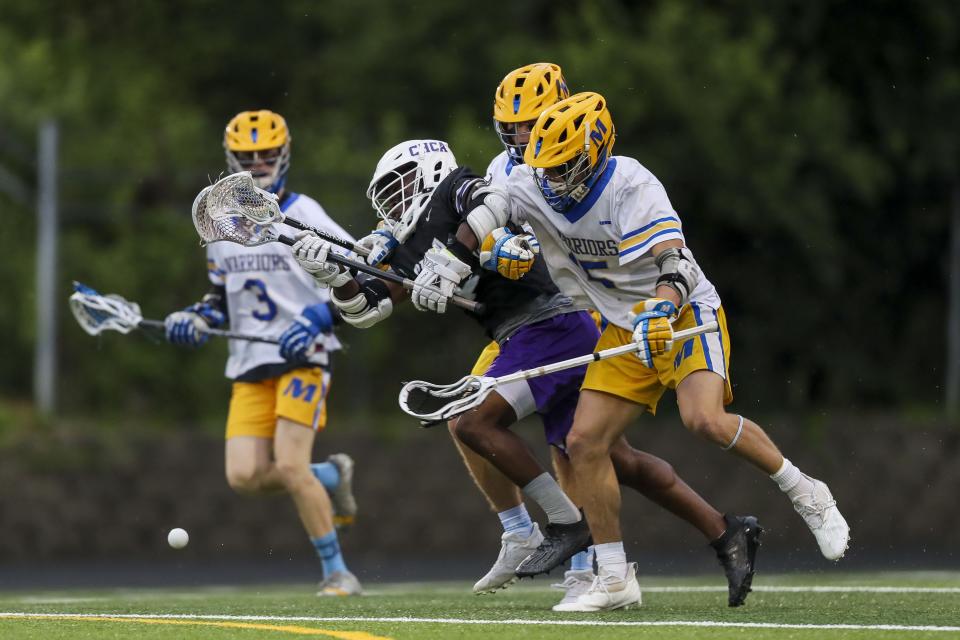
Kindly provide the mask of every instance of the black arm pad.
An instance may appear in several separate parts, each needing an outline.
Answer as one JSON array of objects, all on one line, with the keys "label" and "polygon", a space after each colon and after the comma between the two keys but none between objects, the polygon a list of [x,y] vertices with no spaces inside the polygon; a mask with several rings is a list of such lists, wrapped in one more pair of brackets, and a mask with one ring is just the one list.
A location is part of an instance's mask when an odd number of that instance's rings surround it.
[{"label": "black arm pad", "polygon": [[470,264],[471,259],[474,257],[474,253],[461,242],[455,239],[446,246],[457,258],[466,264]]},{"label": "black arm pad", "polygon": [[385,282],[379,278],[361,273],[356,278],[360,286],[360,288],[370,306],[376,308],[381,300],[390,299],[391,297],[390,291]]}]

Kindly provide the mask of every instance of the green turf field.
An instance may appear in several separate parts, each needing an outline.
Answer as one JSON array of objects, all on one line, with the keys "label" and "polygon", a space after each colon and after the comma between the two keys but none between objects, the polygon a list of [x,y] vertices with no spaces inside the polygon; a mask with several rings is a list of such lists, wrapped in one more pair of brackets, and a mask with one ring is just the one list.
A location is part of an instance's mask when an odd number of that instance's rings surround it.
[{"label": "green turf field", "polygon": [[148,639],[330,637],[352,640],[442,638],[546,638],[565,640],[593,638],[677,638],[736,639],[943,638],[960,637],[960,573],[846,574],[825,573],[800,576],[763,576],[744,608],[727,609],[726,596],[716,579],[641,579],[645,600],[641,608],[598,615],[552,613],[549,607],[559,599],[559,592],[549,590],[542,579],[492,596],[472,596],[468,584],[407,584],[369,585],[366,597],[341,599],[316,598],[310,585],[231,588],[0,592],[0,638],[7,640],[26,638],[127,638]]}]

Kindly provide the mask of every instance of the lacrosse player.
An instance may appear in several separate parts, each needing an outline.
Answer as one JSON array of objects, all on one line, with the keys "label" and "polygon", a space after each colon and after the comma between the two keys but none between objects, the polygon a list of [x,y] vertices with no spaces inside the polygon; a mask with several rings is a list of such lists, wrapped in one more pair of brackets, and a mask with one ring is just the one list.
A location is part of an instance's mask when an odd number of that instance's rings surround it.
[{"label": "lacrosse player", "polygon": [[[715,551],[728,579],[730,606],[742,606],[750,589],[761,528],[754,517],[722,515],[688,488],[666,461],[632,448],[623,437],[615,446],[612,455],[619,482],[634,489],[699,529],[706,537]],[[495,127],[504,149],[488,166],[486,179],[496,185],[506,182],[513,168],[524,163],[523,156],[531,131],[540,112],[570,95],[560,66],[549,63],[535,63],[513,70],[502,80],[495,93],[493,115]],[[502,519],[506,508],[512,507],[526,513],[517,489],[487,462],[463,446],[454,438],[478,486]],[[590,587],[595,577],[593,570],[593,549],[574,554],[562,583],[554,586],[566,590],[561,605],[572,602]],[[554,446],[551,451],[554,466],[563,487],[573,484],[568,458]],[[495,341],[486,348],[472,371],[473,375],[483,375],[498,350]],[[675,485],[683,488],[671,493],[670,488]],[[532,235],[532,229],[526,224],[523,229]]]},{"label": "lacrosse player", "polygon": [[[618,516],[620,499],[609,455],[629,424],[644,412],[655,413],[659,399],[667,388],[675,389],[682,421],[689,429],[751,462],[770,476],[788,497],[813,533],[824,557],[836,561],[846,552],[850,531],[825,483],[804,474],[785,458],[760,427],[742,416],[727,413],[723,406],[733,401],[729,373],[730,342],[720,298],[686,246],[679,218],[658,179],[632,158],[609,155],[616,135],[605,100],[597,93],[579,93],[543,111],[532,130],[522,166],[515,167],[505,184],[510,198],[510,220],[531,225],[541,245],[541,256],[561,290],[579,303],[598,309],[609,322],[596,348],[601,349],[636,342],[637,358],[625,356],[589,364],[567,448],[594,539],[599,574],[591,589],[561,611],[595,611],[619,608],[640,602],[640,590],[635,577],[636,565],[626,563]],[[716,320],[721,330],[686,342],[673,343],[673,330],[689,328]],[[520,565],[518,575],[535,574],[560,561],[551,552],[551,541],[546,538],[537,564]],[[479,245],[479,234],[469,242]]]},{"label": "lacrosse player", "polygon": [[[446,143],[434,140],[409,140],[389,150],[379,163],[367,192],[385,226],[359,242],[371,249],[372,260],[416,281],[411,300],[417,308],[443,312],[446,304],[424,286],[436,278],[415,269],[422,260],[438,271],[453,265],[485,308],[483,315],[472,314],[495,341],[484,351],[474,371],[496,376],[591,352],[599,336],[595,321],[585,312],[574,310],[568,298],[561,296],[527,246],[515,246],[513,251],[527,251],[526,265],[499,265],[509,275],[525,272],[521,279],[501,276],[490,239],[478,258],[467,250],[460,259],[444,246],[462,223],[489,237],[499,230],[508,242],[511,232],[494,225],[504,214],[502,196],[465,168],[459,168]],[[547,442],[562,450],[570,426],[584,367],[498,388],[476,409],[460,417],[454,429],[457,439],[467,445],[469,467],[486,493],[485,477],[506,478],[511,487],[503,492],[504,508],[497,510],[505,529],[500,556],[490,571],[474,587],[475,593],[488,593],[507,586],[516,579],[515,568],[544,539],[537,524],[532,522],[515,490],[519,486],[525,496],[537,502],[548,516],[547,530],[570,555],[587,545],[586,527],[579,512],[554,479],[539,465],[525,442],[508,429],[516,421],[535,412],[541,415]],[[624,443],[614,454],[627,482],[700,527],[711,539],[723,536],[742,557],[748,554],[748,535],[738,523],[730,523],[681,481],[666,462],[632,449]],[[331,248],[327,242],[307,232],[300,234],[293,253],[301,266],[319,280],[334,288],[333,303],[339,307],[344,321],[364,329],[384,320],[407,294],[400,287],[364,276],[355,277],[326,260]],[[748,589],[753,566],[731,553],[724,566],[731,566],[731,589],[742,603]],[[472,465],[472,457],[483,459],[486,465]]]},{"label": "lacrosse player", "polygon": [[[249,248],[221,241],[207,246],[208,275],[213,288],[201,301],[165,318],[167,340],[179,345],[200,346],[208,339],[203,329],[230,324],[232,328],[253,334],[280,335],[279,352],[276,345],[230,340],[226,374],[233,382],[226,432],[226,477],[232,489],[241,494],[262,494],[286,491],[293,499],[303,525],[322,562],[324,576],[317,595],[341,596],[361,594],[360,582],[345,566],[334,524],[350,525],[357,510],[352,491],[353,460],[347,454],[332,454],[325,463],[310,464],[314,435],[326,426],[326,399],[330,384],[330,354],[341,347],[332,330],[338,319],[336,307],[330,304],[329,293],[294,264],[286,247],[273,243]],[[284,188],[290,161],[290,135],[284,118],[268,110],[242,112],[228,122],[223,141],[230,172],[251,171],[257,186],[277,195],[282,210],[326,231],[348,237],[315,200]]]}]

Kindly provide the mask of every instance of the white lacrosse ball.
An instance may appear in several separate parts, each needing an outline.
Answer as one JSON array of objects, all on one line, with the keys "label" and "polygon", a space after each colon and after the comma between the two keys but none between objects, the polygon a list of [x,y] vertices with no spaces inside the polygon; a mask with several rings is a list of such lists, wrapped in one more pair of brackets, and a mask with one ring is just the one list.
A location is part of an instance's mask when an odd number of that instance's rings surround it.
[{"label": "white lacrosse ball", "polygon": [[180,549],[186,546],[189,541],[189,535],[183,528],[173,528],[168,534],[167,540],[171,548]]}]

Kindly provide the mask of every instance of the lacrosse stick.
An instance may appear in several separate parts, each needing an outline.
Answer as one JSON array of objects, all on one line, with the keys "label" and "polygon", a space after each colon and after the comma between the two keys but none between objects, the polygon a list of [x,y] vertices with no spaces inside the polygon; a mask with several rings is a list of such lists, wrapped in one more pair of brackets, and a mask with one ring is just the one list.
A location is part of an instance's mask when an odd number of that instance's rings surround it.
[{"label": "lacrosse stick", "polygon": [[[441,385],[418,380],[406,383],[400,391],[399,402],[401,409],[409,415],[420,420],[423,426],[428,426],[451,419],[479,406],[491,391],[508,383],[537,377],[626,354],[636,353],[639,345],[631,343],[543,366],[494,378],[485,376],[468,375],[451,384]],[[718,330],[718,323],[710,322],[693,328],[674,332],[675,343]]]},{"label": "lacrosse stick", "polygon": [[[194,225],[204,245],[214,242],[225,241],[248,247],[258,246],[270,242],[279,242],[292,247],[295,243],[293,239],[278,232],[273,225],[280,221],[262,213],[271,207],[266,202],[274,199],[273,195],[254,186],[249,193],[245,187],[236,190],[234,196],[227,197],[231,192],[218,191],[218,187],[234,176],[228,176],[214,185],[204,188],[194,201],[192,213]],[[413,281],[396,274],[330,252],[327,258],[330,262],[398,284],[409,290],[415,286]],[[451,303],[478,314],[483,313],[483,304],[454,294],[450,299]],[[259,211],[249,216],[243,213],[251,209]],[[253,220],[258,217],[266,222],[260,223]],[[425,289],[439,293],[434,288],[424,287]],[[233,181],[233,185],[244,185],[239,181]]]},{"label": "lacrosse stick", "polygon": [[[93,289],[78,282],[73,282],[75,291],[69,298],[70,309],[83,330],[90,335],[96,335],[106,330],[115,330],[125,335],[135,329],[147,327],[151,328],[164,329],[164,322],[159,320],[143,319],[139,305],[115,294],[102,295]],[[278,340],[264,337],[209,328],[202,331],[211,335],[254,342],[278,344]]]},{"label": "lacrosse stick", "polygon": [[239,214],[251,222],[262,225],[280,222],[299,230],[309,231],[327,241],[350,250],[365,258],[369,253],[369,249],[346,239],[330,234],[296,219],[288,217],[282,212],[276,195],[260,189],[255,184],[251,172],[240,172],[223,177],[217,181],[207,195],[207,210],[212,219]]}]

